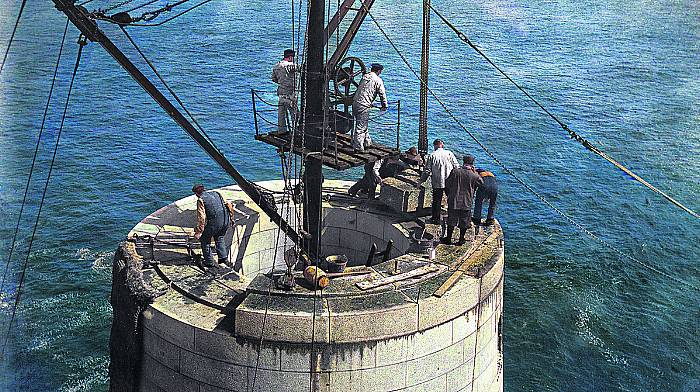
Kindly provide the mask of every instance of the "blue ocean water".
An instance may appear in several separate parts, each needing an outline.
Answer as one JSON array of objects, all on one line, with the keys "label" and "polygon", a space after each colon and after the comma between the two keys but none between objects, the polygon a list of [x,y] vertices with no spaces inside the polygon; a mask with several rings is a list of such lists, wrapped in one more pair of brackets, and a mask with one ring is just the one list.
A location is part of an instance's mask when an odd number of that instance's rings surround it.
[{"label": "blue ocean water", "polygon": [[[107,389],[108,343],[111,314],[109,302],[112,251],[134,224],[154,210],[188,194],[193,182],[203,182],[212,188],[230,181],[96,43],[85,48],[38,231],[34,243],[16,326],[10,331],[7,353],[0,368],[0,390],[94,391]],[[496,62],[574,129],[620,161],[695,210],[700,210],[700,6],[697,1],[573,1],[437,0],[432,2]],[[442,137],[454,152],[475,154],[478,163],[495,171],[502,185],[498,215],[506,232],[505,339],[505,387],[506,391],[700,391],[700,292],[620,257],[575,229],[490,162],[487,156],[431,101],[430,138]],[[460,119],[508,166],[551,202],[615,247],[696,288],[700,286],[700,223],[579,146],[433,17],[430,85]],[[215,0],[162,27],[129,28],[132,35],[235,166],[251,180],[278,179],[279,165],[273,148],[253,141],[250,88],[273,89],[268,74],[283,49],[292,45],[290,2]],[[65,18],[47,2],[29,2],[0,81],[0,263],[6,262],[55,62]],[[8,283],[0,302],[1,338],[5,336],[17,282],[46,175],[77,48],[77,31],[70,27],[53,102]],[[391,100],[402,99],[402,147],[416,144],[419,84],[368,18],[349,53],[385,65],[384,79]],[[372,12],[416,69],[420,63],[421,3],[388,0],[376,2]],[[0,49],[7,44],[20,0],[0,0]],[[117,28],[105,24],[105,30],[135,60],[137,55]],[[327,177],[344,178],[358,174],[327,171]],[[106,5],[95,0],[88,8]]]}]

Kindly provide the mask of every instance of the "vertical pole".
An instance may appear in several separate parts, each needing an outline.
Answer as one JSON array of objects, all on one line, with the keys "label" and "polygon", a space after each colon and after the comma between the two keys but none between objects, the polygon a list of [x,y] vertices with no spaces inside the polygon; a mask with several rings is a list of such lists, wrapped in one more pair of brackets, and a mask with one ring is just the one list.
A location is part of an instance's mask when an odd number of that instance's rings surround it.
[{"label": "vertical pole", "polygon": [[397,128],[396,133],[397,131],[396,140],[396,150],[400,151],[400,136],[401,116],[401,102],[402,101],[398,100],[397,105]]},{"label": "vertical pole", "polygon": [[419,129],[419,134],[418,149],[419,153],[423,155],[428,152],[427,123],[428,97],[428,82],[430,34],[430,0],[424,0],[423,7],[423,22],[422,41],[421,64],[421,78],[422,82],[420,88],[420,106]]},{"label": "vertical pole", "polygon": [[256,106],[256,102],[255,90],[251,88],[252,100],[252,105],[254,117],[254,123],[256,134],[256,136],[259,136],[258,120],[257,115]]},{"label": "vertical pole", "polygon": [[308,9],[309,17],[308,28],[306,99],[305,117],[306,123],[305,132],[308,152],[304,177],[304,230],[310,235],[306,240],[306,249],[312,257],[319,257],[321,228],[321,197],[323,176],[321,155],[322,151],[323,123],[323,107],[327,85],[324,57],[325,0],[311,0]]}]

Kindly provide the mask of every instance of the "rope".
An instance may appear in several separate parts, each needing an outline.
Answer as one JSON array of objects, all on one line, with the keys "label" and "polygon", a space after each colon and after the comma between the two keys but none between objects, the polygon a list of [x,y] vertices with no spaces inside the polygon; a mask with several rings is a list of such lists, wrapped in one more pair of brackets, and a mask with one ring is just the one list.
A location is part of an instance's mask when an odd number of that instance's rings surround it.
[{"label": "rope", "polygon": [[120,25],[121,29],[129,41],[148,65],[164,86],[176,100],[180,106],[186,113],[199,130],[214,147],[221,152],[210,137],[187,108],[185,106],[183,102],[167,83],[157,70],[153,64],[145,55],[140,48],[128,33],[125,27]]},{"label": "rope", "polygon": [[22,268],[16,293],[10,320],[8,326],[3,345],[1,355],[4,356],[10,334],[16,315],[20,300],[29,260],[34,240],[38,226],[47,191],[57,154],[61,136],[66,117],[67,111],[69,105],[71,94],[79,66],[83,48],[87,43],[85,37],[81,35],[78,41],[79,46],[76,61],[67,94],[66,100],[60,125],[57,135],[52,158],[49,168],[38,210],[27,252]]},{"label": "rope", "polygon": [[462,32],[458,29],[430,4],[427,4],[445,24],[454,31],[459,38],[473,49],[510,82],[552,119],[558,123],[561,128],[569,134],[570,138],[577,141],[587,149],[603,158],[646,187],[656,193],[660,195],[687,213],[696,218],[700,219],[699,215],[689,208],[685,206],[666,193],[660,190],[592,144],[587,140],[572,130],[562,121],[545,107],[507,74],[487,56]]},{"label": "rope", "polygon": [[149,1],[143,4],[127,10],[123,12],[129,13],[134,11],[152,4],[157,2],[160,0],[149,0]]},{"label": "rope", "polygon": [[[695,290],[700,291],[700,287],[694,285],[660,270],[659,269],[623,252],[587,229],[568,215],[556,207],[521,179],[510,169],[504,164],[471,132],[466,128],[463,124],[434,92],[430,87],[426,85],[426,89],[441,106],[453,121],[469,135],[473,141],[499,166],[527,190],[543,202],[543,203],[581,231],[599,242],[605,247],[617,254],[622,258],[626,258],[643,267],[649,270]],[[408,61],[371,13],[367,9],[368,15],[393,48],[408,68],[421,83],[425,84],[418,74],[413,68]]]},{"label": "rope", "polygon": [[[270,285],[268,287],[268,291],[266,295],[265,309],[263,317],[263,321],[261,327],[260,346],[257,353],[253,379],[251,385],[251,390],[254,391],[259,367],[260,354],[262,349],[262,345],[264,341],[264,333],[270,302],[272,281],[270,281]],[[302,143],[302,148],[304,147],[305,133],[305,118],[304,113],[298,113],[302,116],[302,125],[301,129]],[[295,138],[294,133],[297,127],[297,122],[295,119],[292,129],[292,136],[290,143],[294,143]],[[298,230],[301,221],[298,209],[295,208],[296,222],[297,228]],[[304,42],[304,50],[302,54],[302,58],[306,58],[306,42],[307,38],[305,35]],[[304,92],[306,86],[307,74],[306,69],[304,69],[304,77],[302,82],[304,85]],[[301,0],[300,1],[300,6],[298,7],[299,17],[298,29],[300,29],[301,11]],[[304,101],[302,107],[305,111],[306,94],[304,94]],[[265,102],[258,94],[254,91],[255,95],[262,101]],[[308,34],[308,11],[306,23]],[[300,30],[298,30],[297,39],[300,37]],[[284,207],[285,197],[283,196],[282,203]],[[275,254],[276,255],[278,247],[276,243]],[[287,187],[285,179],[285,194]],[[289,162],[288,167],[291,168],[291,162]],[[285,235],[285,249],[287,238]],[[277,244],[279,240],[279,231],[278,233]],[[304,61],[304,68],[306,68],[306,62]],[[287,216],[289,216],[289,208],[287,211]],[[290,157],[294,153],[290,151]],[[272,268],[274,270],[274,260]],[[270,105],[274,107],[278,105]],[[299,255],[302,252],[298,252]],[[270,272],[272,275],[272,270]]]},{"label": "rope", "polygon": [[20,7],[14,27],[3,58],[2,64],[0,64],[0,74],[1,74],[5,64],[12,44],[22,15],[24,9],[26,4],[26,0],[23,0]]},{"label": "rope", "polygon": [[[311,363],[313,364],[317,360],[315,335],[317,299],[319,289],[317,284],[319,271],[319,261],[321,254],[321,240],[320,233],[310,233],[313,235],[319,234],[319,239],[317,237],[314,261],[315,272],[314,281],[314,289],[312,318],[311,341]],[[327,116],[328,94],[327,90],[329,82],[329,78],[328,69],[324,66],[322,95],[323,94],[322,112],[323,112],[322,122],[321,143],[321,155],[325,147],[325,137],[328,124],[328,120]],[[315,367],[313,367],[309,375],[309,391],[314,392],[313,382],[315,377],[314,373]],[[319,227],[322,225],[322,206],[319,206],[317,216]],[[324,57],[324,64],[328,64],[329,46],[326,43]],[[323,191],[321,178],[321,186],[319,186],[319,199],[322,204],[322,199]],[[329,0],[326,14],[330,15],[331,11],[331,3]],[[321,298],[323,294],[323,288],[320,288]]]},{"label": "rope", "polygon": [[17,238],[23,212],[25,206],[32,177],[44,129],[51,99],[57,76],[58,70],[67,32],[69,20],[67,20],[59,50],[58,56],[45,108],[38,136],[32,161],[26,185],[16,227],[14,233],[6,264],[4,270],[1,284],[0,285],[0,292],[2,292],[5,286],[6,279]]},{"label": "rope", "polygon": [[104,9],[103,12],[108,12],[121,7],[130,3],[134,1],[135,0],[125,0],[121,2],[113,5]]},{"label": "rope", "polygon": [[205,0],[171,17],[157,23],[135,23],[143,20],[148,21],[154,20],[156,18],[162,13],[171,11],[175,7],[190,1],[192,0],[182,0],[178,2],[161,8],[156,10],[147,12],[138,17],[132,19],[132,22],[128,23],[118,23],[102,12],[96,13],[92,16],[96,19],[103,20],[113,24],[143,27],[151,27],[160,26],[173,20],[203,5],[208,3],[213,0]]}]

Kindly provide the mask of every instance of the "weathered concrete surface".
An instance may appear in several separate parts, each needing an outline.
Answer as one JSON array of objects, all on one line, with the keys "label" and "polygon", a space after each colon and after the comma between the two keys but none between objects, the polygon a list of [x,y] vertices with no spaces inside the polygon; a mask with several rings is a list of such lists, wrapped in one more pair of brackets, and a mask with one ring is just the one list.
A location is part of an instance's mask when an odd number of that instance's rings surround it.
[{"label": "weathered concrete surface", "polygon": [[[194,197],[185,198],[152,214],[133,229],[129,236],[165,235],[169,243],[136,247],[140,255],[155,262],[154,279],[170,289],[143,312],[143,361],[140,386],[142,390],[259,391],[281,390],[288,391],[324,390],[371,391],[501,391],[502,382],[501,322],[504,254],[500,226],[496,225],[478,234],[472,241],[483,241],[494,230],[498,233],[478,260],[455,261],[470,252],[471,242],[461,247],[439,245],[437,260],[429,261],[424,254],[410,253],[412,232],[422,225],[406,214],[389,212],[383,205],[342,197],[350,183],[326,180],[328,199],[324,205],[324,253],[345,252],[355,264],[365,262],[371,241],[383,247],[389,239],[394,240],[393,260],[373,266],[370,275],[334,279],[327,290],[315,292],[300,285],[289,293],[276,289],[267,272],[284,267],[280,254],[292,245],[279,238],[276,228],[237,187],[224,188],[225,196],[237,204],[238,226],[228,234],[234,246],[232,261],[243,273],[227,268],[212,273],[190,265],[186,257],[186,249],[172,244],[184,243],[194,224]],[[364,291],[354,284],[360,280],[385,278],[431,263],[441,267],[438,272]],[[440,298],[433,295],[459,267],[466,271]],[[282,182],[266,182],[265,188],[279,189]]]}]

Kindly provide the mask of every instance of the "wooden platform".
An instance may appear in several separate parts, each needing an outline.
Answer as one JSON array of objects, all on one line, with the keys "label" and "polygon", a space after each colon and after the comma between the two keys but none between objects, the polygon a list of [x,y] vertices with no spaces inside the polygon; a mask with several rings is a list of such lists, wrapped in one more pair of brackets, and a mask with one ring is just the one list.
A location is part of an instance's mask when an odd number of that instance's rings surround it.
[{"label": "wooden platform", "polygon": [[[373,144],[363,152],[355,152],[352,147],[350,135],[338,134],[335,141],[331,136],[321,157],[323,164],[337,170],[345,170],[354,167],[361,166],[368,162],[373,162],[383,158],[398,157],[400,151],[380,144]],[[256,139],[289,152],[291,144],[291,133],[278,131],[265,134],[260,134],[255,136]],[[297,142],[293,149],[293,153],[304,156],[311,151],[304,149]]]}]

